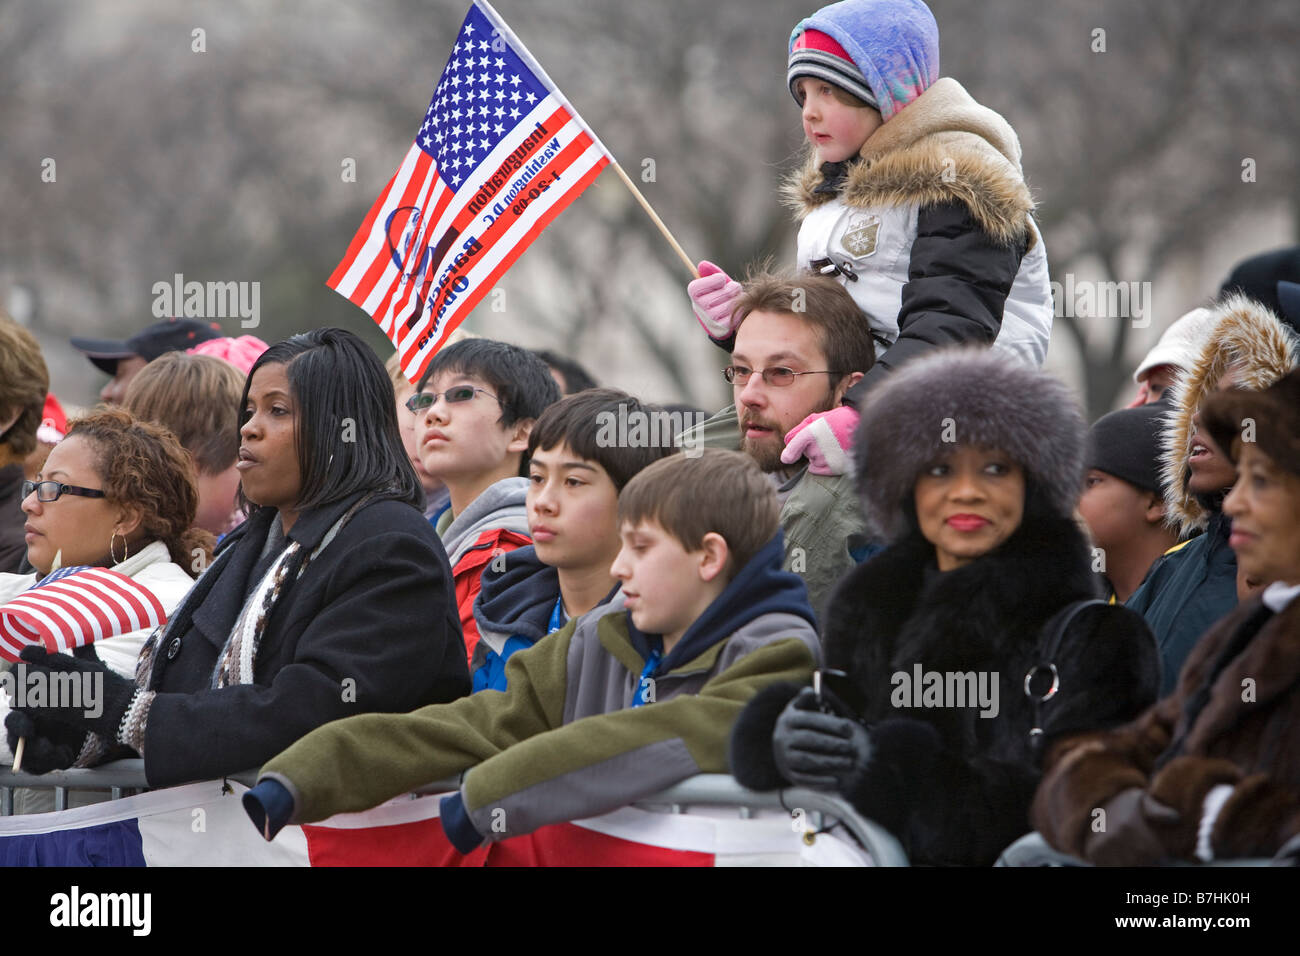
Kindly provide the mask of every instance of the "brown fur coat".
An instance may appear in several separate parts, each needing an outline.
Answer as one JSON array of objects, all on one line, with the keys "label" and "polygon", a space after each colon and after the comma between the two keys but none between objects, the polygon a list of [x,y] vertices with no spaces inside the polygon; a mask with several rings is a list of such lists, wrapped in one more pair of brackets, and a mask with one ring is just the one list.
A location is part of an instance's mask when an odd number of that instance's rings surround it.
[{"label": "brown fur coat", "polygon": [[[1210,688],[1209,700],[1189,727],[1185,710],[1187,703],[1207,681],[1221,655],[1241,626],[1262,607],[1258,596],[1216,624],[1197,644],[1181,673],[1176,691],[1129,725],[1110,732],[1084,735],[1057,743],[1048,754],[1045,773],[1031,809],[1032,824],[1059,850],[1081,857],[1097,809],[1122,790],[1138,786],[1181,815],[1177,823],[1150,825],[1173,860],[1193,858],[1204,798],[1214,785],[1225,782],[1235,788],[1212,826],[1211,843],[1215,858],[1270,856],[1300,830],[1300,600],[1293,600],[1281,613],[1270,616],[1256,635],[1223,666]],[[1156,768],[1160,756],[1182,735],[1181,753]],[[1159,862],[1133,858],[1131,866]]]}]

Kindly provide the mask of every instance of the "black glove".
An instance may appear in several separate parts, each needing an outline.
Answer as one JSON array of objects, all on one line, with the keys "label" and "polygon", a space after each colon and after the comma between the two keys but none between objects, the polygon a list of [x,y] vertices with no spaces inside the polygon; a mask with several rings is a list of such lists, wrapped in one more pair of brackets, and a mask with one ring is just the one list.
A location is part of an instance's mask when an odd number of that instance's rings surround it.
[{"label": "black glove", "polygon": [[786,707],[777,721],[773,737],[773,755],[775,764],[783,777],[796,785],[848,793],[855,788],[865,773],[873,750],[869,732],[865,726],[853,719],[819,712],[817,696],[811,688],[804,688]]},{"label": "black glove", "polygon": [[38,722],[22,711],[11,711],[6,718],[5,725],[9,749],[16,754],[19,738],[26,738],[21,771],[33,774],[42,774],[71,767],[82,749],[89,734],[83,729],[75,729],[53,721]]},{"label": "black glove", "polygon": [[[31,717],[43,727],[48,722],[54,721],[79,729],[83,738],[87,731],[94,731],[110,742],[116,742],[118,728],[136,692],[134,682],[120,676],[97,660],[85,660],[62,654],[49,654],[42,645],[30,645],[21,652],[20,659],[26,666],[28,674],[45,673],[47,682],[47,694],[44,706],[26,706],[13,709]],[[72,674],[77,684],[76,701],[64,699],[67,695],[54,693],[55,689],[66,687],[69,682],[53,675]]]},{"label": "black glove", "polygon": [[1104,803],[1104,830],[1089,832],[1084,845],[1084,856],[1092,864],[1106,866],[1147,866],[1160,864],[1169,858],[1169,853],[1158,831],[1159,827],[1178,823],[1182,819],[1179,811],[1158,801],[1142,788],[1135,786],[1122,791]]}]

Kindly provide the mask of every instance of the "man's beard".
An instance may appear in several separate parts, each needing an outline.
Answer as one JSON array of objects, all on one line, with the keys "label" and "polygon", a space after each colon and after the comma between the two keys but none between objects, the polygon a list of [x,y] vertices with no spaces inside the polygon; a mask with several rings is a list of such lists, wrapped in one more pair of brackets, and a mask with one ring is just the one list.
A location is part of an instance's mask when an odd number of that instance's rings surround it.
[{"label": "man's beard", "polygon": [[[784,449],[779,431],[774,431],[762,439],[752,439],[742,436],[741,443],[741,450],[752,458],[765,473],[771,473],[779,471],[788,467],[780,460]],[[760,422],[753,422],[762,425],[766,423]]]},{"label": "man's beard", "polygon": [[[784,433],[776,423],[746,411],[742,406],[738,414],[738,425],[741,437],[740,446],[741,450],[752,458],[765,473],[773,473],[796,467],[782,462],[781,456],[785,449]],[[824,400],[808,413],[813,414],[832,410],[836,405],[833,393],[828,393]],[[754,425],[772,429],[767,435],[754,440],[746,436],[746,430],[750,425]]]}]

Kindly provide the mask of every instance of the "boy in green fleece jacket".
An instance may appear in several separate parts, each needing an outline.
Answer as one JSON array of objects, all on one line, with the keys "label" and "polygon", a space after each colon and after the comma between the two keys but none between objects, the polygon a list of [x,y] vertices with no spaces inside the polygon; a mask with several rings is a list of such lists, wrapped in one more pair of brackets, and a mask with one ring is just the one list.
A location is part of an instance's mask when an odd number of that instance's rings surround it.
[{"label": "boy in green fleece jacket", "polygon": [[403,715],[362,715],[333,722],[307,735],[267,764],[243,804],[268,840],[287,823],[310,823],[339,813],[365,810],[423,785],[468,771],[458,792],[443,799],[440,818],[449,840],[461,852],[547,825],[607,813],[701,772],[727,772],[726,748],[731,727],[749,698],[778,681],[807,682],[821,655],[804,583],[783,570],[776,495],[756,463],[741,453],[711,450],[694,459],[675,454],[643,469],[624,489],[619,499],[621,549],[611,571],[623,584],[615,598],[507,661],[508,691],[489,691]]}]

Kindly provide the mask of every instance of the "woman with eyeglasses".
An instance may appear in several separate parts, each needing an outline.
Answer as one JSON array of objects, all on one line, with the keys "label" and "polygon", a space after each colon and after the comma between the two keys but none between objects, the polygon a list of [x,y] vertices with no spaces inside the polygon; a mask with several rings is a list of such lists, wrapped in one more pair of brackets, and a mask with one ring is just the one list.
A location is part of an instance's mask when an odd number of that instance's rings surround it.
[{"label": "woman with eyeglasses", "polygon": [[[109,568],[128,577],[154,595],[168,615],[178,606],[211,555],[212,536],[193,527],[199,497],[189,456],[169,431],[119,410],[102,410],[74,422],[63,440],[51,450],[37,481],[24,481],[21,503],[28,559],[35,574],[0,574],[0,604],[35,586],[54,570],[85,566]],[[77,658],[127,680],[134,675],[137,656],[148,635],[148,628],[102,639],[75,651]],[[54,760],[69,765],[78,755],[75,741],[30,737],[25,759],[27,769]],[[21,813],[53,808],[42,806],[39,793],[17,803]],[[8,703],[0,692],[0,713],[8,713]]]},{"label": "woman with eyeglasses", "polygon": [[[102,713],[91,719],[78,709],[49,706],[16,710],[6,724],[10,737],[25,730],[30,749],[63,757],[25,768],[41,772],[71,764],[90,765],[110,755],[140,755],[151,788],[214,778],[255,767],[324,722],[366,712],[402,712],[466,695],[470,685],[446,553],[421,511],[425,497],[400,442],[391,383],[376,355],[353,333],[327,328],[292,337],[263,352],[248,375],[241,402],[238,466],[249,518],[223,538],[212,563],[166,624],[153,632],[140,653],[135,681],[104,673]],[[59,673],[104,670],[94,662],[28,650],[29,667]]]}]

